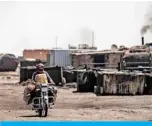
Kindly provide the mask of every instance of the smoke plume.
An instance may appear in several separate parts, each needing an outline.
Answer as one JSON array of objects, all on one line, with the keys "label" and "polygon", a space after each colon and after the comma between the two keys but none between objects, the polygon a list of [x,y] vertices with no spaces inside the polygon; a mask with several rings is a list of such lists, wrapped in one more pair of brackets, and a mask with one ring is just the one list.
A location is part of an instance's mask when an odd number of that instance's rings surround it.
[{"label": "smoke plume", "polygon": [[148,10],[145,15],[144,18],[145,22],[141,29],[141,35],[143,35],[147,33],[148,31],[151,32],[152,32],[152,4],[150,4]]},{"label": "smoke plume", "polygon": [[84,27],[82,28],[78,31],[79,35],[79,40],[80,44],[88,44],[90,47],[92,44],[92,33],[93,31],[91,29]]},{"label": "smoke plume", "polygon": [[149,24],[145,25],[144,25],[141,30],[141,34],[144,35],[147,31],[151,29],[152,26]]}]

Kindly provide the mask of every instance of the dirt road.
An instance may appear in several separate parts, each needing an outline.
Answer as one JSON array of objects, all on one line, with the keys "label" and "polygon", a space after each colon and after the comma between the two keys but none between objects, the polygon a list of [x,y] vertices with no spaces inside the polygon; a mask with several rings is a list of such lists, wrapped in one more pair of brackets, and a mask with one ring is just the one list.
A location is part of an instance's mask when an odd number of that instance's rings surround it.
[{"label": "dirt road", "polygon": [[30,106],[26,106],[23,100],[22,101],[24,87],[17,84],[18,81],[16,77],[1,77],[0,80],[0,120],[152,120],[152,96],[100,96],[98,97],[91,93],[72,93],[77,89],[58,89],[58,95],[57,99],[56,104],[53,109],[49,110],[49,116],[45,118],[41,118],[37,117],[34,111],[32,111]]}]

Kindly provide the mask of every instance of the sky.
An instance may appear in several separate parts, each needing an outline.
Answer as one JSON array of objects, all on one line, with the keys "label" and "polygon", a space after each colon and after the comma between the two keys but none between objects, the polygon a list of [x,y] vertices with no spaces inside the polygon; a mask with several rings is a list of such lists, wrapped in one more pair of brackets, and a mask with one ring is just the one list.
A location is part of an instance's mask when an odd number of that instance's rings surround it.
[{"label": "sky", "polygon": [[[53,2],[0,2],[0,44],[1,42],[0,51],[2,53],[13,53],[17,55],[22,55],[22,51],[25,49],[50,49],[56,46],[63,48],[68,48],[68,44],[77,45],[83,43],[92,44],[92,40],[90,36],[88,40],[84,32],[85,30],[87,31],[88,29],[94,31],[94,44],[99,50],[112,48],[111,47],[112,44],[120,45],[124,45],[129,47],[135,45],[141,45],[141,35],[140,30],[143,24],[144,20],[144,16],[147,10],[149,3],[145,2],[62,2]],[[146,41],[151,41],[151,38],[147,37]],[[57,37],[57,43],[56,40],[56,35]]]}]

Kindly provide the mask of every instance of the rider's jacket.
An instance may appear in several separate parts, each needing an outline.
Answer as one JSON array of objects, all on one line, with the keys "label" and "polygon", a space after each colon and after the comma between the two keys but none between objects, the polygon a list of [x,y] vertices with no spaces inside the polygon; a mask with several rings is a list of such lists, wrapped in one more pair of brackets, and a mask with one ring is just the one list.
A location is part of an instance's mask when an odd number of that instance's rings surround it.
[{"label": "rider's jacket", "polygon": [[48,83],[48,80],[46,74],[42,73],[44,74],[37,74],[35,77],[35,82],[42,83]]},{"label": "rider's jacket", "polygon": [[54,84],[53,80],[51,78],[47,72],[45,71],[41,72],[43,73],[35,72],[34,72],[32,76],[32,80],[36,81],[34,82],[43,83],[50,83]]}]

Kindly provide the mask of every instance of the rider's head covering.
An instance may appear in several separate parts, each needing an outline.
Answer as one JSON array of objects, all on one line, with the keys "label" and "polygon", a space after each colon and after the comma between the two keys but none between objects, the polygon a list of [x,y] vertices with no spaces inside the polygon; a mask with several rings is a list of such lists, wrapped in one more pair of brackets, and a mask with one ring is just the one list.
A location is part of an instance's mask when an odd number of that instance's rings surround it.
[{"label": "rider's head covering", "polygon": [[39,71],[43,71],[44,69],[44,65],[41,63],[40,63],[36,65],[37,70]]}]

